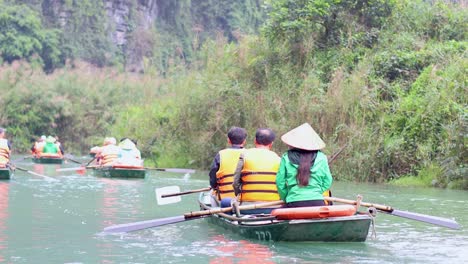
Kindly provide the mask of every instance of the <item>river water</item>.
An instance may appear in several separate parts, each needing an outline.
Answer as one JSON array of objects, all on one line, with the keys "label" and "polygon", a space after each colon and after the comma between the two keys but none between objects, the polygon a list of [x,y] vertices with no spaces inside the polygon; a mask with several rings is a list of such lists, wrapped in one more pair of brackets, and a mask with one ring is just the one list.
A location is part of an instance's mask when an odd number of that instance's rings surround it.
[{"label": "river water", "polygon": [[363,201],[389,205],[397,209],[454,219],[462,226],[462,230],[454,230],[380,213],[376,218],[375,226],[376,238],[370,235],[365,243],[315,243],[264,242],[248,240],[213,226],[200,219],[123,234],[103,234],[102,229],[112,225],[180,215],[187,212],[199,210],[196,203],[197,193],[182,196],[182,201],[176,204],[157,205],[154,189],[167,186],[179,186],[182,191],[208,187],[208,179],[205,171],[189,174],[152,171],[143,179],[130,180],[93,177],[91,172],[80,174],[74,171],[56,172],[56,168],[75,167],[73,163],[58,165],[38,165],[26,161],[16,165],[29,170],[52,178],[45,178],[17,170],[11,180],[0,181],[0,263],[224,263],[430,263],[468,263],[468,191],[395,187],[391,186],[335,182],[332,188],[334,196],[353,200],[360,193],[363,197]]}]

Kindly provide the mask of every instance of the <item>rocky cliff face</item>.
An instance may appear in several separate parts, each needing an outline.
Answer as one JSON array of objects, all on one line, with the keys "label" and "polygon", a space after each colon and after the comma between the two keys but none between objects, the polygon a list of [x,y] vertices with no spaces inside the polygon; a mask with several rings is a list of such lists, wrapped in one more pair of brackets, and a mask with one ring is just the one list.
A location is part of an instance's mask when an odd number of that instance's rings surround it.
[{"label": "rocky cliff face", "polygon": [[[142,65],[141,58],[135,58],[132,50],[126,49],[130,34],[133,32],[150,29],[154,25],[158,12],[157,0],[103,0],[97,3],[92,0],[79,0],[79,2],[63,0],[44,0],[40,3],[43,15],[48,24],[59,27],[66,32],[73,31],[80,33],[79,27],[97,27],[102,26],[114,50],[121,50],[125,57],[126,66],[135,70],[141,70]],[[93,17],[85,12],[93,14],[104,14],[106,17]],[[94,25],[91,23],[100,19],[103,25]]]}]

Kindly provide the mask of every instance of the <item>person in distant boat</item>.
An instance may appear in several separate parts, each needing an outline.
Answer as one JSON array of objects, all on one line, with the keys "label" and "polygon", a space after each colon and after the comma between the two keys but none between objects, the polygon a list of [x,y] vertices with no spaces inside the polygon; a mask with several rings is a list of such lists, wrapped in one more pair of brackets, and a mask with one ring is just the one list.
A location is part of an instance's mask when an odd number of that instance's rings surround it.
[{"label": "person in distant boat", "polygon": [[127,138],[125,139],[119,143],[120,152],[119,153],[119,157],[116,162],[118,164],[128,165],[133,166],[142,166],[141,154],[139,150],[137,148],[135,143],[131,140]]},{"label": "person in distant boat", "polygon": [[46,136],[44,135],[42,135],[34,144],[32,148],[31,149],[32,154],[35,155],[40,155],[38,154],[42,153],[44,146],[46,142]]},{"label": "person in distant boat", "polygon": [[55,138],[55,143],[57,146],[61,155],[62,155],[66,152],[64,152],[63,144],[62,146],[61,142],[59,142],[59,137],[57,135],[53,138]]},{"label": "person in distant boat", "polygon": [[244,151],[244,147],[246,143],[247,133],[244,128],[234,126],[230,128],[227,134],[228,147],[218,152],[213,160],[209,173],[209,179],[212,190],[212,206],[216,206],[217,201],[220,201],[225,198],[234,198],[235,196],[232,186],[234,173],[240,154]]},{"label": "person in distant boat", "polygon": [[45,144],[43,148],[42,153],[49,154],[61,154],[58,152],[60,152],[59,148],[56,144],[56,140],[54,137],[50,136],[49,135],[46,139]]},{"label": "person in distant boat", "polygon": [[112,166],[118,158],[119,157],[120,149],[116,144],[116,139],[113,137],[106,137],[104,141],[103,146],[100,150],[96,155],[96,159],[98,160],[98,164],[102,166]]},{"label": "person in distant boat", "polygon": [[326,155],[319,150],[325,148],[325,144],[320,137],[308,123],[306,123],[282,135],[281,139],[290,149],[282,155],[280,167],[276,177],[276,183],[280,197],[286,203],[286,207],[321,206],[326,205],[323,197],[328,191],[332,183],[332,176],[329,167]]},{"label": "person in distant boat", "polygon": [[271,151],[272,146],[275,139],[275,134],[270,128],[259,128],[256,132],[254,143],[255,143],[255,148],[245,150],[243,154],[240,155],[235,173],[234,174],[233,188],[238,199],[242,203],[248,202],[271,201],[276,201],[280,200],[276,185],[276,176],[280,162],[280,157],[275,152]]},{"label": "person in distant boat", "polygon": [[7,130],[1,127],[0,128],[0,166],[4,167],[8,166],[10,160],[11,146],[10,142],[6,139],[6,134],[5,136],[6,131]]}]

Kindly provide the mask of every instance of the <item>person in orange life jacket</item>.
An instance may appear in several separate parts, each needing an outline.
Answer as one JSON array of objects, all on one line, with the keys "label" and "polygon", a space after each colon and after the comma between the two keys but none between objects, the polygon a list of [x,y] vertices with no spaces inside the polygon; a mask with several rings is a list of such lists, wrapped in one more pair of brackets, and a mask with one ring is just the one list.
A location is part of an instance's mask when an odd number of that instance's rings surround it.
[{"label": "person in orange life jacket", "polygon": [[0,127],[0,166],[4,167],[8,166],[10,160],[11,146],[10,142],[5,138],[6,129]]},{"label": "person in orange life jacket", "polygon": [[41,153],[46,142],[46,136],[44,135],[42,135],[34,144],[31,149],[32,154],[39,154]]},{"label": "person in orange life jacket", "polygon": [[96,156],[98,160],[98,164],[102,166],[112,166],[117,159],[118,159],[120,151],[120,149],[116,144],[116,139],[112,137],[111,137],[104,139],[104,146],[102,147],[100,152],[96,154]]},{"label": "person in orange life jacket", "polygon": [[275,152],[271,151],[272,145],[275,138],[275,134],[271,129],[265,128],[261,128],[256,131],[255,142],[255,148],[247,149],[240,155],[234,178],[233,186],[236,196],[238,196],[241,203],[249,202],[268,201],[275,201],[280,200],[277,190],[276,183],[276,174],[278,170],[280,162],[280,158]]},{"label": "person in orange life jacket", "polygon": [[281,140],[291,148],[282,155],[280,167],[276,179],[279,194],[282,200],[286,202],[286,207],[321,206],[326,205],[322,195],[331,187],[332,182],[332,178],[327,159],[327,157],[319,150],[324,148],[325,144],[319,136],[308,123],[306,123],[288,132],[281,137]]},{"label": "person in orange life jacket", "polygon": [[220,201],[225,198],[234,198],[235,196],[232,186],[233,180],[233,176],[240,154],[244,150],[244,146],[246,142],[247,134],[246,130],[244,128],[236,127],[231,127],[227,134],[227,141],[230,146],[218,152],[212,162],[209,173],[209,180],[212,190],[212,205],[215,206],[218,200]]}]

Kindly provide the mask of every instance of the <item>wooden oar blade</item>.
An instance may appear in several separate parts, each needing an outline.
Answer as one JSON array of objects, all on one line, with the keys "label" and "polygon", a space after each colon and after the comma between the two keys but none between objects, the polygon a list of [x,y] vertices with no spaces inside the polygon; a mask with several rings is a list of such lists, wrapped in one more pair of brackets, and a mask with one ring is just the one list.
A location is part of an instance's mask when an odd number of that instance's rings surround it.
[{"label": "wooden oar blade", "polygon": [[415,220],[432,224],[442,226],[453,229],[460,229],[460,228],[459,224],[455,221],[450,219],[433,216],[416,213],[412,212],[396,210],[391,211],[393,212],[386,212],[389,213],[389,214],[414,220]]},{"label": "wooden oar blade", "polygon": [[185,219],[185,217],[183,216],[173,216],[175,217],[170,217],[143,221],[131,223],[116,225],[108,227],[107,226],[104,230],[105,233],[122,233],[141,230],[154,227],[170,224],[186,221],[191,219]]},{"label": "wooden oar blade", "polygon": [[180,192],[180,190],[179,186],[165,186],[167,187],[156,188],[155,191],[157,203],[159,205],[163,205],[168,204],[177,203],[181,201],[181,197],[179,196],[174,196],[163,198],[162,196],[166,194],[171,194]]}]

